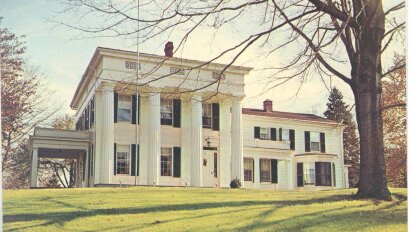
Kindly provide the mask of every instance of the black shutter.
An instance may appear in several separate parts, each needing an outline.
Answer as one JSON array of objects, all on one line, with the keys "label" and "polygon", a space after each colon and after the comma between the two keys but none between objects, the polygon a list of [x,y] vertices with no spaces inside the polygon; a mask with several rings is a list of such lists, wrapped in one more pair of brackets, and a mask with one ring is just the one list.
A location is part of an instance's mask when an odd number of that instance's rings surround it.
[{"label": "black shutter", "polygon": [[94,126],[95,118],[94,119],[95,115],[95,104],[94,95],[91,100],[90,109],[91,109],[90,118],[91,126]]},{"label": "black shutter", "polygon": [[295,150],[295,130],[291,129],[289,131],[290,150]]},{"label": "black shutter", "polygon": [[262,180],[261,173],[261,169],[262,163],[261,165],[262,161],[261,163],[262,159],[259,159],[259,169],[260,181],[261,184]]},{"label": "black shutter", "polygon": [[220,127],[219,125],[220,121],[220,107],[218,103],[212,103],[212,130],[217,131],[219,131]]},{"label": "black shutter", "polygon": [[114,93],[114,121],[116,124],[117,120],[117,116],[118,102],[118,93]]},{"label": "black shutter", "polygon": [[316,177],[315,175],[316,181],[316,186],[321,186],[322,184],[321,167],[321,163],[319,162],[315,162],[315,171]]},{"label": "black shutter", "polygon": [[325,133],[320,133],[320,148],[322,153],[325,153],[326,152],[325,141]]},{"label": "black shutter", "polygon": [[136,169],[136,175],[139,176],[139,172],[140,158],[140,147],[138,143],[137,146],[137,153],[136,158],[137,162]]},{"label": "black shutter", "polygon": [[275,135],[277,135],[276,130],[276,128],[271,128],[270,131],[271,140],[276,141],[277,140],[277,136]]},{"label": "black shutter", "polygon": [[310,133],[309,131],[305,131],[305,152],[309,152],[311,151],[310,146]]},{"label": "black shutter", "polygon": [[136,120],[137,114],[136,116],[137,110],[137,97],[136,95],[132,95],[132,124],[136,124]]},{"label": "black shutter", "polygon": [[173,147],[173,177],[180,177],[181,175],[181,148],[179,147]]},{"label": "black shutter", "polygon": [[138,110],[137,121],[138,126],[140,122],[141,110],[141,106],[140,108],[141,102],[141,96],[139,96],[138,99],[137,106]]},{"label": "black shutter", "polygon": [[260,127],[254,127],[254,138],[256,139],[260,139]]},{"label": "black shutter", "polygon": [[277,159],[271,159],[271,182],[274,183],[278,183],[278,172]]},{"label": "black shutter", "polygon": [[252,158],[252,181],[254,184],[255,180],[255,171],[254,158]]},{"label": "black shutter", "polygon": [[173,127],[181,128],[181,100],[177,99],[173,99]]},{"label": "black shutter", "polygon": [[116,175],[116,143],[114,143],[114,175]]},{"label": "black shutter", "polygon": [[282,128],[279,128],[279,141],[282,141],[283,137],[282,139]]},{"label": "black shutter", "polygon": [[131,147],[131,176],[135,176],[136,166],[136,144],[132,144]]},{"label": "black shutter", "polygon": [[303,173],[303,163],[297,163],[297,187],[302,187],[304,186]]}]

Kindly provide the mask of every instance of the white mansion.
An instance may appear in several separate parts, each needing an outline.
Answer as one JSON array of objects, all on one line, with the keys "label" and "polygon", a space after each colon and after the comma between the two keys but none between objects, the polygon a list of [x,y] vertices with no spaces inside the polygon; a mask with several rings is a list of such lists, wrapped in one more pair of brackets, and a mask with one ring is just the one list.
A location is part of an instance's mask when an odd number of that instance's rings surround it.
[{"label": "white mansion", "polygon": [[196,186],[201,187],[228,187],[232,179],[239,178],[243,188],[260,188],[290,190],[297,189],[327,189],[348,187],[347,168],[344,164],[343,153],[343,125],[315,115],[274,111],[271,100],[265,100],[261,109],[242,108],[241,104],[244,97],[245,77],[252,68],[211,63],[172,57],[173,44],[169,41],[165,47],[165,56],[132,52],[98,47],[95,52],[75,92],[71,105],[76,111],[76,130],[63,130],[36,128],[30,139],[32,151],[31,187],[38,187],[37,175],[39,158],[71,158],[77,160],[76,187],[85,187],[116,185]]}]

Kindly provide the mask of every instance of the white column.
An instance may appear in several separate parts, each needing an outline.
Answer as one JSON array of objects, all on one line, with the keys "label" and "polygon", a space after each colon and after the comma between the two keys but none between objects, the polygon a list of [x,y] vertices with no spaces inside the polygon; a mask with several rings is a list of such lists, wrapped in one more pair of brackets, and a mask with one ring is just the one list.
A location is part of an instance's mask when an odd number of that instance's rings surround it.
[{"label": "white column", "polygon": [[139,135],[139,150],[140,148],[139,155],[139,180],[140,185],[150,185],[148,178],[148,170],[150,170],[149,163],[148,149],[149,143],[148,132],[149,124],[148,126],[149,118],[149,106],[148,104],[149,100],[149,96],[141,94],[140,99],[140,112]]},{"label": "white column", "polygon": [[191,170],[191,186],[202,186],[202,162],[201,164],[202,156],[203,145],[202,136],[202,98],[199,96],[193,96],[191,103],[191,119],[192,123],[191,128],[191,163],[192,161]]},{"label": "white column", "polygon": [[32,151],[32,157],[31,174],[31,182],[30,187],[37,187],[37,183],[38,169],[38,148],[33,148]]},{"label": "white column", "polygon": [[100,181],[101,184],[111,184],[114,173],[114,91],[113,86],[108,85],[104,85],[102,91],[103,102],[102,119],[102,133],[101,156],[101,163],[100,168],[101,172]]},{"label": "white column", "polygon": [[219,162],[219,176],[220,180],[219,181],[220,187],[229,187],[231,179],[231,114],[230,110],[231,104],[231,99],[226,99],[220,102],[220,139]]},{"label": "white column", "polygon": [[292,162],[291,160],[287,160],[286,163],[286,169],[288,174],[287,187],[288,190],[292,190],[293,188],[293,173]]},{"label": "white column", "polygon": [[160,167],[160,155],[161,151],[160,130],[160,93],[151,93],[149,96],[149,103],[148,132],[148,185],[159,185]]},{"label": "white column", "polygon": [[103,125],[102,121],[103,109],[103,100],[102,91],[97,91],[95,94],[95,140],[93,153],[94,155],[93,163],[94,161],[93,174],[93,185],[100,184],[101,178],[101,170],[102,170],[100,166],[102,162],[102,145]]},{"label": "white column", "polygon": [[184,186],[186,185],[189,186],[191,185],[191,165],[192,151],[191,153],[192,145],[192,138],[191,134],[192,126],[191,103],[191,99],[185,96],[181,96],[181,185]]},{"label": "white column", "polygon": [[244,180],[243,182],[243,178],[242,172],[243,174],[243,145],[242,124],[241,119],[242,115],[241,102],[237,99],[232,99],[231,118],[231,179],[238,178],[241,182],[243,187]]},{"label": "white column", "polygon": [[259,167],[260,163],[259,164],[260,160],[258,157],[254,157],[254,188],[259,189],[260,187],[260,165]]}]

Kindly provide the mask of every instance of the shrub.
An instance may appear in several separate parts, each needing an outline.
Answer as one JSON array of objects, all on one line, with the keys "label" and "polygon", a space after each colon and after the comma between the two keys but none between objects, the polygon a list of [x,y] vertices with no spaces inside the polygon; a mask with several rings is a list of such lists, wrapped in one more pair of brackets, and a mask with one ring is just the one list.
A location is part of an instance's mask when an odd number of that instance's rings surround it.
[{"label": "shrub", "polygon": [[238,178],[234,178],[236,179],[231,180],[230,185],[231,188],[239,188],[241,187],[241,183],[239,179]]}]

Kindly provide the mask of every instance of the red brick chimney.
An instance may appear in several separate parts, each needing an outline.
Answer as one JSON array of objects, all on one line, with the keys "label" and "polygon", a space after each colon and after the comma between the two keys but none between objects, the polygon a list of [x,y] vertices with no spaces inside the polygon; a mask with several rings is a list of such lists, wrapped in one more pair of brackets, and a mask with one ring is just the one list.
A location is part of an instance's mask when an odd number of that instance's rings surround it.
[{"label": "red brick chimney", "polygon": [[273,110],[273,105],[271,100],[268,99],[263,102],[263,107],[265,112],[272,112]]},{"label": "red brick chimney", "polygon": [[173,48],[174,50],[173,42],[169,41],[165,44],[164,53],[165,51],[165,56],[169,57],[173,57]]}]

